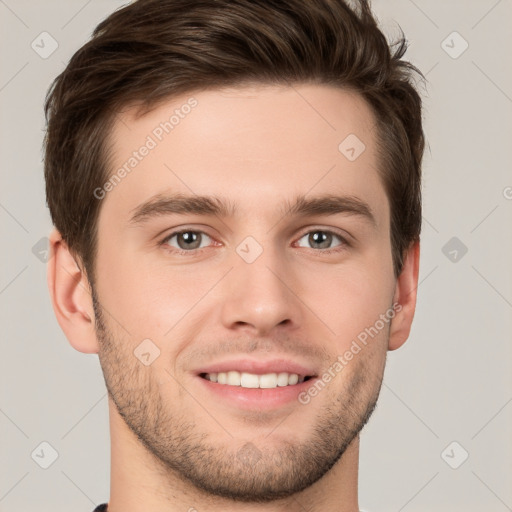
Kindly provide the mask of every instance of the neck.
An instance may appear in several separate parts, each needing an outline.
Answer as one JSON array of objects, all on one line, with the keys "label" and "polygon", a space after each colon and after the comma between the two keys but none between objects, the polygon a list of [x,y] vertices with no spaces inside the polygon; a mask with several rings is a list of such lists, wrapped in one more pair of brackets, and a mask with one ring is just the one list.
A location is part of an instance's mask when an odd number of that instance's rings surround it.
[{"label": "neck", "polygon": [[143,512],[152,511],[173,512],[177,511],[200,512],[206,510],[210,512],[281,512],[293,510],[307,510],[311,512],[358,512],[358,475],[359,437],[355,438],[341,458],[324,477],[303,491],[286,498],[267,503],[252,503],[238,502],[204,493],[182,478],[166,466],[146,449],[126,425],[113,404],[109,401],[111,445],[111,485],[108,512]]}]

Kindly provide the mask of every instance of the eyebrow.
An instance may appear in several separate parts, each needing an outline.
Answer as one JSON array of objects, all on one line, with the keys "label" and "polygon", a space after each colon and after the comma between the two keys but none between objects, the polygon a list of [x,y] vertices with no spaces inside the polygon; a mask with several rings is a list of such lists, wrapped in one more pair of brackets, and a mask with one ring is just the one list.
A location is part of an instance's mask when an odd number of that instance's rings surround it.
[{"label": "eyebrow", "polygon": [[[236,204],[224,198],[216,196],[195,195],[191,196],[182,194],[164,195],[158,194],[135,208],[131,212],[129,223],[134,225],[141,224],[153,218],[170,214],[193,214],[205,216],[232,217],[236,215],[238,209]],[[282,217],[293,216],[303,217],[308,216],[325,216],[339,214],[343,214],[359,216],[376,227],[376,219],[369,204],[354,196],[325,195],[308,198],[304,195],[299,195],[293,200],[285,201],[281,211]]]},{"label": "eyebrow", "polygon": [[133,212],[129,222],[131,224],[140,224],[152,218],[169,214],[191,214],[216,216],[225,217],[233,216],[236,212],[236,206],[224,199],[216,196],[208,196],[196,195],[190,196],[182,194],[176,194],[163,196],[158,194],[130,211]]}]

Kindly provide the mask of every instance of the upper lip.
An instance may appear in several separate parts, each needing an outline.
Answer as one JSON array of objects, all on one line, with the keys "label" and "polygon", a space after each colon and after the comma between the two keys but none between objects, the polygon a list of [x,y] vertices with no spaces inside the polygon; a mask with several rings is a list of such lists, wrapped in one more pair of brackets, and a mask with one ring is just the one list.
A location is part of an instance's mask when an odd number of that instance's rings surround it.
[{"label": "upper lip", "polygon": [[290,360],[284,359],[258,360],[254,360],[246,359],[238,359],[226,360],[208,365],[195,370],[198,375],[206,373],[216,373],[232,371],[236,371],[262,375],[272,373],[280,373],[284,372],[301,376],[316,376],[316,372],[312,368]]}]

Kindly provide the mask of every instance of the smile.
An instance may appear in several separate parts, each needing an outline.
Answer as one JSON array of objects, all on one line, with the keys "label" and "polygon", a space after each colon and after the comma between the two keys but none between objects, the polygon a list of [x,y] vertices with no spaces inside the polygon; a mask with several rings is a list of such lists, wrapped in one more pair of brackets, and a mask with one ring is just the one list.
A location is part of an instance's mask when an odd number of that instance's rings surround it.
[{"label": "smile", "polygon": [[210,382],[232,386],[236,386],[246,388],[255,388],[270,389],[280,387],[293,386],[309,380],[312,376],[305,376],[292,373],[283,372],[277,373],[257,374],[232,370],[232,371],[213,373],[203,373],[199,375]]}]

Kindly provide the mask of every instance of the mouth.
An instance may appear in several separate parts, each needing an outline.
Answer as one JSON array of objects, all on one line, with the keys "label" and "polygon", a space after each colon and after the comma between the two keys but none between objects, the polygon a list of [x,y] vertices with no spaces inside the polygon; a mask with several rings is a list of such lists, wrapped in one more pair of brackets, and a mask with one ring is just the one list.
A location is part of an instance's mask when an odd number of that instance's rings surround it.
[{"label": "mouth", "polygon": [[213,383],[230,386],[252,389],[274,389],[280,387],[286,387],[295,386],[316,377],[313,375],[300,375],[296,373],[292,373],[284,372],[259,374],[246,372],[242,372],[235,370],[223,371],[225,372],[200,373],[199,376],[204,379]]},{"label": "mouth", "polygon": [[286,358],[277,358],[264,360],[259,360],[241,357],[213,363],[205,367],[197,368],[194,373],[201,390],[213,402],[220,401],[227,406],[236,410],[278,410],[284,407],[283,411],[295,406],[300,405],[298,399],[299,395],[307,390],[318,379],[319,371],[307,362],[294,361]]}]

